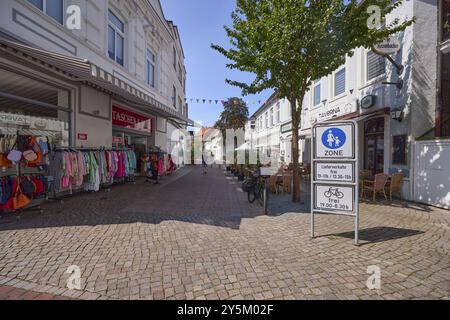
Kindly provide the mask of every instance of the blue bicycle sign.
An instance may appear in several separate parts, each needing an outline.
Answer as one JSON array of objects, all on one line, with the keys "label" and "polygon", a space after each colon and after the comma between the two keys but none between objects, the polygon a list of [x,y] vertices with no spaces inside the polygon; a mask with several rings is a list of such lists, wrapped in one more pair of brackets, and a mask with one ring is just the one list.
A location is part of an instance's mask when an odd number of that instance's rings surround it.
[{"label": "blue bicycle sign", "polygon": [[330,128],[325,131],[322,135],[322,143],[326,148],[335,150],[336,149],[342,148],[345,144],[347,139],[346,136],[345,132],[339,128]]}]

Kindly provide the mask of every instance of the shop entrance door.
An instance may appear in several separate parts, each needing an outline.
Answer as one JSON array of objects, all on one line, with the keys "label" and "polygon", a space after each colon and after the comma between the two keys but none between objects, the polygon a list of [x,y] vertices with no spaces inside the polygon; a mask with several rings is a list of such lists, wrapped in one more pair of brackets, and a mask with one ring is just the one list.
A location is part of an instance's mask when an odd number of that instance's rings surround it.
[{"label": "shop entrance door", "polygon": [[364,169],[369,170],[374,174],[380,173],[384,173],[384,118],[379,118],[370,120],[365,123],[364,140],[365,138],[364,161]]}]

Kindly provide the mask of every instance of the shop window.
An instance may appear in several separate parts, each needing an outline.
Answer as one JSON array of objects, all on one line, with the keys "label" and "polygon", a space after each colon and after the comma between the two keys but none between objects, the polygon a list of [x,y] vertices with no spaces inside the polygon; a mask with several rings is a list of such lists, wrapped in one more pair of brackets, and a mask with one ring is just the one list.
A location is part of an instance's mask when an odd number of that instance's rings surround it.
[{"label": "shop window", "polygon": [[28,0],[28,2],[29,2],[49,16],[58,22],[58,23],[63,24],[63,0]]},{"label": "shop window", "polygon": [[345,68],[344,68],[339,71],[335,73],[335,96],[337,96],[344,93],[346,89],[346,72]]},{"label": "shop window", "polygon": [[385,58],[376,54],[372,51],[371,50],[367,52],[367,81],[369,81],[376,78],[381,75],[385,73],[386,64],[385,59]]},{"label": "shop window", "polygon": [[442,23],[441,21],[442,27],[442,40],[443,42],[450,39],[450,0],[443,0],[442,3]]},{"label": "shop window", "polygon": [[119,64],[123,66],[124,64],[124,42],[125,36],[124,34],[125,30],[125,26],[123,22],[113,13],[109,9],[108,13],[108,17],[109,21],[108,26],[108,54],[110,58]]},{"label": "shop window", "polygon": [[150,50],[148,48],[147,52],[147,56],[146,59],[147,69],[146,80],[147,84],[154,88],[155,88],[155,79],[156,61],[156,57],[154,53]]},{"label": "shop window", "polygon": [[407,136],[405,135],[395,135],[397,136],[393,136],[393,150],[392,161],[393,165],[407,165]]},{"label": "shop window", "polygon": [[0,134],[7,135],[14,135],[18,133],[24,135],[32,135],[42,137],[47,137],[53,145],[60,146],[65,146],[69,145],[69,123],[70,115],[69,110],[70,92],[64,89],[55,87],[42,81],[35,80],[0,68]]},{"label": "shop window", "polygon": [[314,106],[316,106],[320,104],[321,100],[321,86],[320,81],[318,84],[314,86]]}]

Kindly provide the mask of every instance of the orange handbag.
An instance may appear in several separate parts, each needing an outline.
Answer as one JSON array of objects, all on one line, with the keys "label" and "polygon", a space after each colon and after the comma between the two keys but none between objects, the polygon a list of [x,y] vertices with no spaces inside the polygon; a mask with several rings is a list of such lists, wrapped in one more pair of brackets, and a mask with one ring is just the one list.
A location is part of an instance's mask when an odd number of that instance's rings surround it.
[{"label": "orange handbag", "polygon": [[28,166],[29,165],[39,165],[43,163],[43,156],[38,143],[36,137],[33,136],[30,140],[30,142],[29,144],[31,148],[31,150],[25,151],[24,154],[30,151],[30,156],[34,156],[29,158],[31,160],[27,161]]},{"label": "orange handbag", "polygon": [[20,187],[20,183],[18,181],[16,191],[13,197],[12,205],[13,209],[21,209],[27,206],[31,201],[22,191]]},{"label": "orange handbag", "polygon": [[7,159],[7,155],[3,153],[1,153],[0,156],[0,167],[3,168],[10,168],[12,167],[12,163],[11,161]]}]

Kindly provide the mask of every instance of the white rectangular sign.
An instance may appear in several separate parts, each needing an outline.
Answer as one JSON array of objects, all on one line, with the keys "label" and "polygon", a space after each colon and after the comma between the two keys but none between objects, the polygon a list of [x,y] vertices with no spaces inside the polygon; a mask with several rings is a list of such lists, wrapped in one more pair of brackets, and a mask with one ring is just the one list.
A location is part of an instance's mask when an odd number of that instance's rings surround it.
[{"label": "white rectangular sign", "polygon": [[322,185],[317,184],[314,186],[315,190],[315,194],[314,209],[318,211],[332,211],[332,212],[350,215],[354,215],[354,203],[355,187],[353,186]]},{"label": "white rectangular sign", "polygon": [[354,174],[355,168],[354,163],[350,163],[322,162],[315,162],[315,168],[314,172],[316,177],[314,177],[315,181],[322,181],[351,182],[355,182],[355,172]]},{"label": "white rectangular sign", "polygon": [[314,128],[315,141],[314,146],[314,159],[320,159],[338,160],[347,159],[355,159],[355,128],[353,123],[341,123],[343,124],[335,123],[328,124],[316,125]]}]

